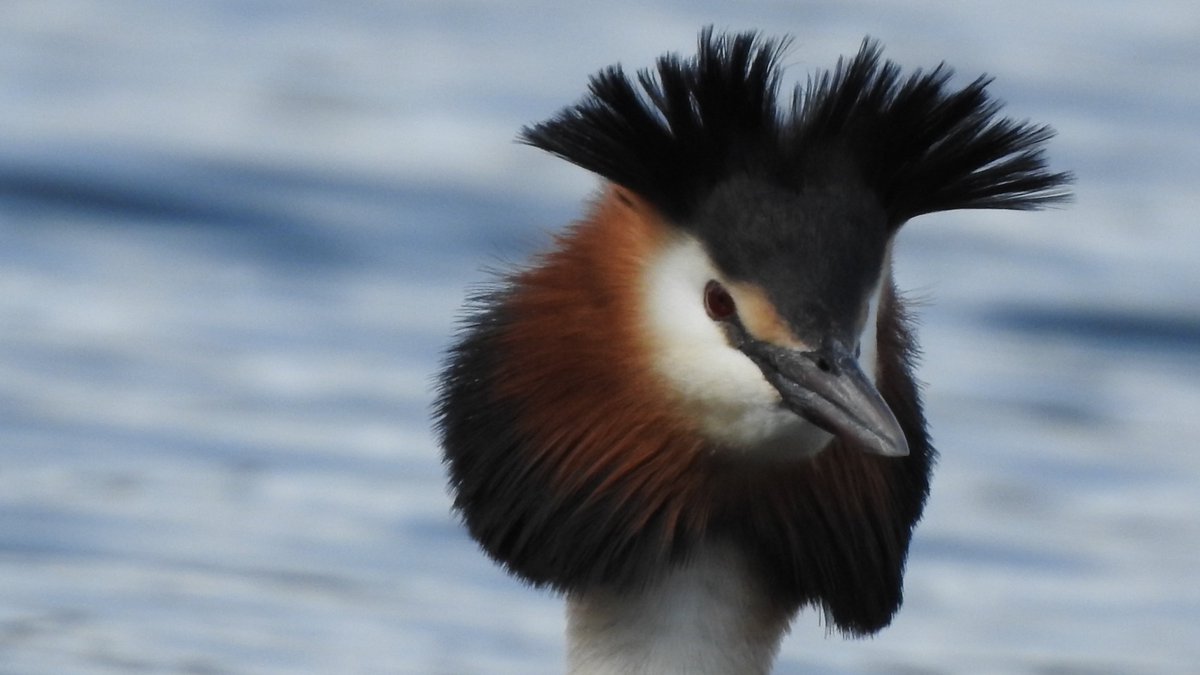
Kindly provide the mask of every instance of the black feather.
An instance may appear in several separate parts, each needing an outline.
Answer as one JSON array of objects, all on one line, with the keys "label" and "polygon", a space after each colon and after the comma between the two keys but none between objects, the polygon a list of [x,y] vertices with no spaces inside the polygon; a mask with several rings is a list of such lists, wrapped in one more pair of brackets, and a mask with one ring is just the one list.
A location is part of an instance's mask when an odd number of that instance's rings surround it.
[{"label": "black feather", "polygon": [[958,91],[948,87],[952,71],[944,66],[903,78],[896,63],[881,60],[879,44],[867,38],[857,55],[795,90],[789,107],[778,104],[779,63],[788,41],[763,39],[753,32],[718,37],[708,28],[700,35],[698,55],[689,61],[672,54],[660,58],[654,71],[640,71],[635,83],[617,65],[592,78],[589,96],[548,121],[523,130],[522,139],[638,193],[683,227],[707,194],[721,181],[745,174],[794,191],[828,175],[829,164],[846,165],[876,194],[893,228],[920,214],[963,208],[1032,209],[1066,199],[1070,174],[1048,172],[1042,147],[1053,134],[1052,129],[997,116],[1001,106],[986,93],[990,78],[981,77]]}]

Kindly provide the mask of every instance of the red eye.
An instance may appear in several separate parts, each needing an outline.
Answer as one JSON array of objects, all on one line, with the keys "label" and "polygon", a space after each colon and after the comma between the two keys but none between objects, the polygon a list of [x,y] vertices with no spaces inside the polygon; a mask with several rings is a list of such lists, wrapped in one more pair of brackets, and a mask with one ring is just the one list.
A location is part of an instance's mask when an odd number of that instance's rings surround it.
[{"label": "red eye", "polygon": [[728,319],[736,313],[736,305],[731,295],[720,283],[711,279],[706,285],[704,292],[704,302],[707,313],[713,320],[720,321]]}]

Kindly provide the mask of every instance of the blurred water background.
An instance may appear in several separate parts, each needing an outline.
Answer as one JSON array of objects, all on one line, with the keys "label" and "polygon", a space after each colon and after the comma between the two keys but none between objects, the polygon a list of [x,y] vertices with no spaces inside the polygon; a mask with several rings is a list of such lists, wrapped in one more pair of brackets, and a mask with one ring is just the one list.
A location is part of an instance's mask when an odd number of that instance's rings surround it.
[{"label": "blurred water background", "polygon": [[904,610],[878,638],[852,642],[828,635],[815,612],[802,614],[782,649],[779,673],[1200,673],[1200,150],[1200,7],[1193,0],[964,3],[944,1],[565,3],[463,1],[0,0],[0,674],[127,673],[554,673],[562,667],[562,611],[557,598],[525,588],[486,561],[453,520],[428,422],[431,381],[465,290],[499,260],[519,260],[572,218],[596,183],[584,173],[512,141],[518,129],[577,99],[591,73],[615,61],[640,68],[664,51],[691,52],[701,25],[794,34],[789,84],[855,50],[868,33],[906,68],[951,62],[963,83],[987,71],[1012,115],[1055,125],[1052,165],[1078,173],[1076,204],[1040,214],[954,213],[913,221],[900,238],[900,285],[927,299],[922,312],[928,411],[942,459],[910,560]]}]

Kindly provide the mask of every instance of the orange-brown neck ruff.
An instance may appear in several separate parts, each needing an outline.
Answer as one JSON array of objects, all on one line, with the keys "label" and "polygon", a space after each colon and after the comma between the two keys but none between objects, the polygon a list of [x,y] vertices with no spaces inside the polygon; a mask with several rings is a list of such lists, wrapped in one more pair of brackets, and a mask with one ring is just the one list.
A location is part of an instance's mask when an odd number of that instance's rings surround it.
[{"label": "orange-brown neck ruff", "polygon": [[653,374],[641,317],[643,267],[671,234],[650,207],[612,187],[596,205],[589,219],[572,227],[558,242],[559,246],[516,279],[507,309],[521,319],[508,325],[497,346],[506,355],[494,386],[500,397],[517,403],[519,433],[531,441],[528,460],[546,467],[557,491],[593,495],[587,502],[609,499],[637,502],[639,513],[629,513],[629,525],[637,530],[658,519],[667,533],[683,525],[680,497],[687,492],[701,443],[672,410],[666,388]]},{"label": "orange-brown neck ruff", "polygon": [[927,493],[932,450],[927,443],[908,348],[911,343],[900,302],[889,286],[881,302],[878,346],[881,393],[893,408],[909,440],[910,456],[898,459],[871,456],[836,442],[814,459],[785,463],[752,462],[707,443],[652,366],[641,314],[643,268],[673,232],[639,200],[614,187],[606,192],[589,216],[559,237],[556,248],[480,300],[461,341],[451,352],[438,405],[439,423],[457,505],[471,533],[489,554],[529,582],[575,593],[601,585],[633,589],[655,578],[708,538],[734,542],[768,583],[781,608],[790,611],[803,604],[822,604],[840,630],[861,635],[885,626],[900,604],[902,572],[911,534]]},{"label": "orange-brown neck ruff", "polygon": [[492,556],[529,581],[568,590],[598,583],[632,584],[647,578],[684,551],[686,542],[698,537],[704,507],[696,494],[701,442],[670,409],[666,388],[654,377],[639,325],[642,266],[670,233],[653,212],[638,199],[610,187],[586,218],[557,239],[556,247],[482,299],[461,343],[451,353],[439,402],[440,424],[457,505],[470,531]]}]

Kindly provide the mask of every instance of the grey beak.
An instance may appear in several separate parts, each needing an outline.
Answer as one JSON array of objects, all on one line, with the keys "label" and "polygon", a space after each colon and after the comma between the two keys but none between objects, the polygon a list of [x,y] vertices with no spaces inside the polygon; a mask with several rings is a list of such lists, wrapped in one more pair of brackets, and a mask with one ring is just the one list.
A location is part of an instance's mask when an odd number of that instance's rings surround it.
[{"label": "grey beak", "polygon": [[889,458],[909,455],[908,444],[903,431],[893,413],[876,388],[859,366],[851,351],[837,341],[818,351],[802,351],[789,349],[743,335],[737,346],[757,364],[770,384],[778,390],[786,407],[821,428],[863,449]]}]

